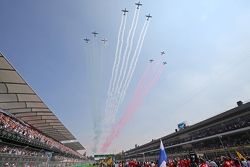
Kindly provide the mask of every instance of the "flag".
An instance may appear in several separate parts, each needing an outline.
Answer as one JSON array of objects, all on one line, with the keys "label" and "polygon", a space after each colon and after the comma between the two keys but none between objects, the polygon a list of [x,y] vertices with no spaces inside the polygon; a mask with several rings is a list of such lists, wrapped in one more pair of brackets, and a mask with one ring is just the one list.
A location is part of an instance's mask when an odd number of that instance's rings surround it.
[{"label": "flag", "polygon": [[236,153],[240,160],[244,159],[242,160],[246,161],[246,159],[240,152],[236,151]]},{"label": "flag", "polygon": [[112,157],[111,157],[107,160],[107,163],[110,167],[112,164]]},{"label": "flag", "polygon": [[160,152],[159,156],[158,167],[166,167],[167,156],[162,142],[160,139]]}]

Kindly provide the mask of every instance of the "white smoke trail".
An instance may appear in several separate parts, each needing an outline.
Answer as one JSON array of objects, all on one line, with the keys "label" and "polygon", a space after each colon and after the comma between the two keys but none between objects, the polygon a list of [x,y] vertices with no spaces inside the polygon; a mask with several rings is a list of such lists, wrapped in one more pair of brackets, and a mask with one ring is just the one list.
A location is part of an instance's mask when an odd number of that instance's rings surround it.
[{"label": "white smoke trail", "polygon": [[[94,125],[94,134],[92,151],[95,153],[96,153],[98,146],[98,145],[100,142],[102,130],[102,119],[103,113],[101,109],[101,101],[102,93],[101,84],[103,80],[103,60],[105,45],[105,44],[99,42],[99,46],[98,44],[95,48],[96,51],[98,51],[97,53],[93,55],[94,59],[95,63],[94,61],[95,66],[94,67],[96,70],[95,76],[93,78],[95,79],[92,81],[92,85],[94,85],[94,90],[91,90],[95,92],[94,98],[95,102],[93,104],[92,109],[95,114]],[[94,41],[97,42],[99,41]]]},{"label": "white smoke trail", "polygon": [[[85,53],[87,59],[86,62],[87,62],[86,67],[86,71],[88,71],[88,85],[90,98],[89,99],[90,108],[92,117],[93,129],[93,143],[98,143],[98,141],[96,140],[98,133],[98,127],[96,123],[97,122],[97,113],[95,112],[94,103],[95,105],[94,95],[95,97],[93,81],[94,80],[95,72],[94,68],[95,68],[94,60],[95,50],[95,41],[94,37],[92,41],[91,39],[91,42],[86,43]],[[91,149],[95,151],[98,148],[93,148]]]},{"label": "white smoke trail", "polygon": [[143,26],[142,30],[139,37],[135,51],[131,61],[129,69],[128,76],[125,81],[125,83],[121,93],[121,96],[119,98],[118,97],[114,103],[115,104],[110,112],[112,113],[110,114],[109,115],[109,121],[111,125],[114,124],[115,120],[115,114],[118,110],[119,105],[122,103],[126,94],[127,89],[130,83],[137,64],[138,59],[141,51],[142,46],[147,30],[149,23],[149,21],[145,21],[144,25]]},{"label": "white smoke trail", "polygon": [[[118,81],[121,83],[118,82],[118,87],[117,87],[115,92],[116,92],[115,100],[114,104],[115,104],[111,109],[112,113],[114,113],[110,115],[115,115],[115,114],[118,109],[121,102],[119,102],[119,100],[121,97],[122,93],[121,88],[123,88],[125,83],[125,78],[129,77],[128,76],[128,62],[129,62],[132,49],[133,45],[134,38],[135,32],[138,22],[139,15],[140,9],[139,7],[139,9],[135,9],[134,15],[132,23],[127,39],[127,43],[124,54],[123,58],[125,59],[125,63],[123,60],[123,62],[120,73]],[[111,122],[114,122],[115,118],[113,117],[111,120]],[[134,62],[130,61],[130,64]],[[124,67],[124,62],[125,64],[125,70]],[[132,33],[132,37],[131,35]],[[122,75],[122,79],[121,77]]]},{"label": "white smoke trail", "polygon": [[100,116],[100,108],[99,102],[100,98],[98,98],[98,93],[100,89],[100,70],[98,69],[100,65],[98,63],[100,62],[98,61],[97,60],[99,52],[98,54],[97,52],[99,48],[97,48],[97,41],[95,37],[94,36],[92,46],[91,65],[91,81],[90,79],[91,87],[91,108],[93,116],[94,135],[94,145],[95,147],[91,150],[95,151],[97,149],[96,146],[99,142],[100,134],[100,128],[101,130],[100,121],[101,117]]},{"label": "white smoke trail", "polygon": [[[123,46],[124,37],[125,29],[126,25],[127,15],[124,15],[125,19],[122,32],[121,40],[119,48],[119,52],[117,56],[117,62],[115,70],[114,79],[113,83],[112,84],[111,91],[111,95],[110,100],[108,105],[107,116],[107,118],[105,115],[105,119],[106,118],[108,119],[110,114],[113,114],[110,112],[110,108],[112,108],[115,104],[114,105],[115,99],[115,93],[114,91],[116,86],[115,86],[117,82],[117,78],[120,67],[121,60],[119,59],[121,59],[121,55]],[[106,120],[106,122],[109,122],[109,120]]]},{"label": "white smoke trail", "polygon": [[[126,62],[125,69],[127,72],[128,61],[131,54],[132,49],[133,45],[134,37],[136,28],[137,28],[138,19],[139,15],[139,10],[138,12],[135,25],[132,36],[130,43],[130,46],[128,54],[128,58]],[[125,75],[124,75],[122,82],[125,78],[124,79]],[[139,9],[140,11],[140,8]]]},{"label": "white smoke trail", "polygon": [[117,67],[116,68],[117,60],[117,55],[119,51],[120,38],[121,34],[124,21],[124,17],[122,14],[122,17],[118,33],[117,40],[116,52],[115,53],[115,58],[112,70],[111,78],[109,83],[108,94],[107,92],[108,96],[108,97],[106,101],[106,108],[107,106],[107,105],[109,102],[111,94],[111,87],[113,83],[114,78],[114,74],[115,70]]},{"label": "white smoke trail", "polygon": [[113,85],[115,72],[118,67],[117,68],[118,55],[120,48],[120,41],[123,30],[125,26],[124,22],[124,18],[125,18],[123,14],[122,17],[118,33],[117,39],[117,43],[115,55],[115,58],[112,70],[111,78],[109,83],[109,87],[108,89],[106,102],[105,107],[105,115],[104,120],[105,118],[104,122],[105,120],[106,122],[106,116],[110,106],[110,101],[111,101]]},{"label": "white smoke trail", "polygon": [[[140,8],[138,9],[136,9],[135,14],[133,20],[133,25],[130,30],[128,40],[127,38],[128,44],[125,51],[124,56],[126,58],[125,63],[125,69],[123,71],[122,78],[119,85],[118,86],[116,101],[114,108],[112,108],[113,113],[117,113],[113,110],[115,110],[115,108],[119,108],[120,102],[119,104],[119,100],[121,96],[121,88],[124,87],[125,82],[124,82],[126,77],[127,79],[128,75],[128,62],[132,63],[132,60],[131,62],[130,57],[133,46],[135,31],[136,30],[139,16]],[[132,33],[132,37],[131,34],[131,32]],[[135,23],[134,21],[135,19]],[[131,39],[130,37],[131,36]]]},{"label": "white smoke trail", "polygon": [[[141,52],[142,47],[145,37],[148,27],[149,23],[149,20],[146,20],[145,22],[139,38],[134,54],[132,60],[133,64],[132,62],[130,65],[128,76],[125,81],[124,88],[123,86],[121,97],[119,100],[118,104],[122,103],[126,94],[127,90],[128,87],[130,83],[134,72],[138,61],[139,56]],[[117,108],[114,110],[116,111],[119,109]]]},{"label": "white smoke trail", "polygon": [[131,44],[131,40],[133,40],[133,35],[131,38],[131,33],[133,34],[135,30],[135,22],[137,21],[138,11],[136,8],[135,10],[132,22],[131,27],[128,34],[127,38],[126,45],[124,53],[122,57],[121,69],[120,69],[118,78],[114,93],[116,95],[119,97],[120,92],[119,92],[121,84],[123,83],[123,79],[121,79],[122,76],[124,79],[124,76],[126,72],[126,66],[124,70],[125,61],[127,65],[129,59],[129,55],[127,55],[128,49],[129,47],[130,49]]},{"label": "white smoke trail", "polygon": [[125,19],[122,32],[121,40],[119,48],[119,52],[117,56],[117,63],[116,67],[118,67],[118,68],[115,69],[114,83],[113,81],[112,86],[111,92],[114,93],[114,91],[115,85],[117,81],[117,77],[119,69],[120,66],[119,66],[121,61],[120,62],[122,49],[123,45],[124,37],[126,22],[127,18],[127,15],[125,15]]}]

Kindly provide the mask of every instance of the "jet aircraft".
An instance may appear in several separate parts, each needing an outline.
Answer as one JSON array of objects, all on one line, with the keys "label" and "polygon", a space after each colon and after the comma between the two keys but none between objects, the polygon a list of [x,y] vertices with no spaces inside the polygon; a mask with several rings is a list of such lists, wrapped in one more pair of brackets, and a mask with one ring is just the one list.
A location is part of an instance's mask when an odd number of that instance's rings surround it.
[{"label": "jet aircraft", "polygon": [[105,44],[108,40],[104,38],[105,39],[100,40]]},{"label": "jet aircraft", "polygon": [[87,43],[91,40],[86,37],[86,38],[83,40]]},{"label": "jet aircraft", "polygon": [[98,33],[95,31],[91,33],[94,35],[95,38],[96,36]]},{"label": "jet aircraft", "polygon": [[127,15],[126,14],[128,11],[126,8],[122,10],[123,14],[123,15]]},{"label": "jet aircraft", "polygon": [[140,2],[140,1],[137,3],[134,4],[137,5],[137,9],[139,9],[140,5],[141,7],[142,5]]},{"label": "jet aircraft", "polygon": [[153,17],[149,14],[147,16],[146,14],[147,20],[148,20]]}]

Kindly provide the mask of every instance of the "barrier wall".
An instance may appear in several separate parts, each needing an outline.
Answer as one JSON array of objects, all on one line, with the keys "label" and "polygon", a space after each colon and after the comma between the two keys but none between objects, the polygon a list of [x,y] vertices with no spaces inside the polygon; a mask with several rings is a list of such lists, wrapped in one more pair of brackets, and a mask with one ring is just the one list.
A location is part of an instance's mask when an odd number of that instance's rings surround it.
[{"label": "barrier wall", "polygon": [[60,161],[52,160],[47,159],[49,158],[40,157],[22,156],[8,154],[4,154],[0,153],[0,166],[3,167],[9,167],[7,166],[16,167],[69,167],[74,166],[79,164],[79,165],[84,163],[84,161],[80,161],[68,159],[69,160],[65,159]]}]

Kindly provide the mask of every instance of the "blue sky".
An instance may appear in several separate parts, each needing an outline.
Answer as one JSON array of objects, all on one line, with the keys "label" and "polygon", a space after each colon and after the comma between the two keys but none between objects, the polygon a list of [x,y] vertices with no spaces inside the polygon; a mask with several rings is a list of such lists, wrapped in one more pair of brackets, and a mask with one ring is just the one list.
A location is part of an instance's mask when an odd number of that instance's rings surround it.
[{"label": "blue sky", "polygon": [[[125,100],[116,115],[120,116],[132,95],[136,84],[150,58],[158,56],[162,50],[167,50],[166,60],[168,64],[159,81],[145,99],[144,103],[134,115],[110,148],[109,153],[118,152],[132,148],[136,144],[142,144],[151,140],[173,132],[179,122],[185,120],[191,125],[236,106],[238,100],[245,102],[250,101],[250,78],[247,72],[250,71],[250,10],[250,2],[246,0],[239,1],[227,0],[206,0],[202,1],[194,0],[188,1],[182,0],[176,1],[160,0],[156,2],[144,0],[139,19],[137,37],[145,19],[145,14],[151,13],[153,17],[150,23],[136,69]],[[17,1],[1,0],[0,5],[0,50],[9,60],[36,92],[65,125],[88,150],[88,154],[92,154],[93,140],[93,115],[91,101],[93,95],[97,96],[100,112],[104,111],[106,96],[113,64],[119,26],[121,19],[121,9],[126,7],[129,11],[128,16],[128,24],[130,23],[133,15],[135,1],[108,0],[104,1],[92,0],[53,0],[33,1],[29,0]],[[102,70],[100,83],[92,84],[91,75],[96,70],[90,60],[94,53],[103,57],[95,61],[102,64]],[[99,43],[86,45],[83,40],[86,36],[92,39],[91,32],[97,30],[100,34],[98,38],[106,37],[109,41],[105,48]],[[91,91],[99,85],[97,94]]]}]

